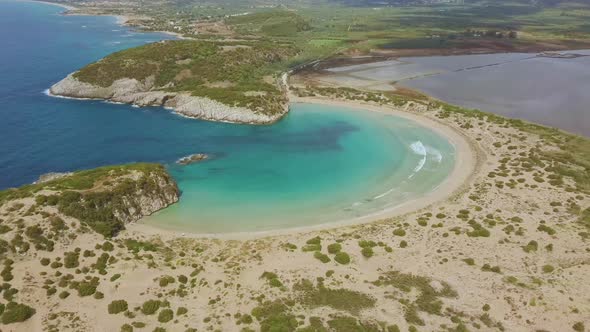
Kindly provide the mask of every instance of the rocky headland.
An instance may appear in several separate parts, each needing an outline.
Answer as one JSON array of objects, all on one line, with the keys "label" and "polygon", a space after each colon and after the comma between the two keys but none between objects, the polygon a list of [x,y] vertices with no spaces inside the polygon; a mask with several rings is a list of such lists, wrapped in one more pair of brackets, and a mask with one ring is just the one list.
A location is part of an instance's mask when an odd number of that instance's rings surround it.
[{"label": "rocky headland", "polygon": [[105,87],[81,81],[75,77],[74,72],[48,89],[51,95],[71,98],[90,99],[100,99],[112,102],[130,104],[141,107],[150,106],[163,106],[183,116],[200,119],[214,121],[234,123],[261,124],[271,124],[282,118],[288,111],[288,104],[284,104],[281,112],[266,114],[254,111],[246,107],[230,106],[206,97],[194,96],[189,93],[164,91],[157,88],[154,83],[154,76],[150,76],[141,81],[130,78],[124,78],[116,80],[110,86]]}]

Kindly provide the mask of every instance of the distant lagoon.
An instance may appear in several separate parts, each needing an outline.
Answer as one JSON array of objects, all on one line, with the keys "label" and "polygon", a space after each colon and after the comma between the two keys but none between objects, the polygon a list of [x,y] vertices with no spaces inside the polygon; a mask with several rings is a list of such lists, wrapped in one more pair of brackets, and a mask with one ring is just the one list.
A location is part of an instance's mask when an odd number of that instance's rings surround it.
[{"label": "distant lagoon", "polygon": [[[508,117],[523,119],[590,137],[590,56],[569,59],[544,57],[526,53],[505,53],[498,54],[418,57],[406,57],[384,62],[336,68],[331,70],[336,73],[345,73],[352,78],[359,78],[398,84],[421,91],[426,94],[450,103],[503,115]],[[564,52],[579,54],[590,55],[590,50]]]},{"label": "distant lagoon", "polygon": [[[140,108],[103,102],[53,98],[42,94],[45,89],[71,72],[114,51],[171,37],[155,33],[139,33],[118,25],[114,17],[62,16],[58,7],[38,3],[2,1],[0,5],[0,39],[4,44],[0,61],[0,188],[19,186],[36,180],[40,174],[91,168],[104,165],[137,162],[158,162],[166,165],[178,183],[182,193],[180,202],[142,221],[160,227],[203,233],[271,230],[312,225],[363,216],[410,200],[433,190],[445,180],[455,165],[455,150],[451,144],[436,133],[411,121],[399,117],[338,107],[309,104],[292,104],[292,112],[273,126],[256,126],[209,122],[180,117],[162,108]],[[177,159],[195,153],[208,153],[211,160],[186,166],[176,165]]]}]

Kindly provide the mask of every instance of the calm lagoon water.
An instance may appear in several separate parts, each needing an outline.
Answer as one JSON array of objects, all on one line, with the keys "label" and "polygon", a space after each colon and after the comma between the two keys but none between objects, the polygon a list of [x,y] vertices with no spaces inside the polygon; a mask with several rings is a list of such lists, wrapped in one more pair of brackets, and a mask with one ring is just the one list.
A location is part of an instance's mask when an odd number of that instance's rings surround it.
[{"label": "calm lagoon water", "polygon": [[[48,97],[42,93],[49,86],[74,70],[111,52],[168,37],[164,35],[137,33],[117,25],[113,17],[61,16],[59,7],[25,2],[0,1],[0,39],[4,44],[0,61],[0,189],[30,183],[43,173],[91,168],[103,165],[142,161],[166,164],[183,192],[180,202],[148,218],[144,222],[161,227],[204,233],[266,230],[324,223],[368,214],[416,197],[437,188],[454,166],[454,148],[437,134],[410,121],[387,115],[319,105],[295,104],[287,118],[272,126],[253,126],[217,123],[181,118],[161,108],[138,108],[95,101],[81,101]],[[179,158],[194,153],[209,153],[213,158],[209,161],[183,167],[174,163]]]},{"label": "calm lagoon water", "polygon": [[[427,94],[450,103],[495,113],[514,118],[519,118],[569,131],[574,133],[590,136],[590,62],[590,56],[568,59],[538,57],[534,54],[518,53],[500,54],[417,57],[408,57],[395,60],[363,65],[359,65],[330,69],[336,73],[346,73],[354,77],[385,82],[395,81],[405,86],[419,90]],[[590,50],[570,51],[569,53],[590,55]]]},{"label": "calm lagoon water", "polygon": [[[417,58],[407,59],[421,65],[437,64],[447,67],[454,62],[462,62],[464,70],[453,69],[438,75],[428,76],[405,82],[403,84],[420,90],[428,94],[451,103],[495,113],[514,118],[520,118],[590,137],[590,63],[590,56],[568,59],[539,57],[529,54],[501,54],[497,55],[477,55],[450,57]],[[590,51],[576,51],[575,53],[590,54]]]}]

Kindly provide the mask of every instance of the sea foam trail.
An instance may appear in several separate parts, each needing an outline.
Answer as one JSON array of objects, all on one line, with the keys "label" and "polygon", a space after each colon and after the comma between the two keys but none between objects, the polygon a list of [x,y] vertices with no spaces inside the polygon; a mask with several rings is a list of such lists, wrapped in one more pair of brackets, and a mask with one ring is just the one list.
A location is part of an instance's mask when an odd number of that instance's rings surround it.
[{"label": "sea foam trail", "polygon": [[434,156],[434,160],[438,163],[441,163],[443,158],[441,153],[438,150],[431,147],[427,147],[426,150],[427,154],[433,156]]},{"label": "sea foam trail", "polygon": [[397,188],[393,188],[385,192],[374,197],[372,198],[374,199],[378,199],[383,197],[389,194],[395,190]]},{"label": "sea foam trail", "polygon": [[412,174],[407,178],[410,179],[418,172],[423,168],[426,162],[427,151],[425,147],[421,141],[416,141],[410,145],[410,149],[416,154],[422,156],[421,160],[418,163],[414,169]]},{"label": "sea foam trail", "polygon": [[[416,173],[418,173],[425,165],[428,152],[432,152],[439,163],[442,159],[442,155],[438,151],[434,149],[426,148],[421,141],[417,141],[410,144],[410,149],[416,154],[422,156],[422,157],[414,169],[411,175],[409,175],[408,179],[412,179]],[[394,187],[389,190],[372,198],[374,199],[378,199],[386,196],[393,192],[396,188]]]}]

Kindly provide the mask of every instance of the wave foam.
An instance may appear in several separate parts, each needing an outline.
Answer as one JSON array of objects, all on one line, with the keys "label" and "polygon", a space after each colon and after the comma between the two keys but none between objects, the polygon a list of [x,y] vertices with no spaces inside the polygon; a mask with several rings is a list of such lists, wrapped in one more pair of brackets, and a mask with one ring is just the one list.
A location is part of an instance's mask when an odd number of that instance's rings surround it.
[{"label": "wave foam", "polygon": [[415,154],[423,156],[426,156],[427,152],[425,147],[421,141],[417,141],[410,144],[410,148]]},{"label": "wave foam", "polygon": [[426,148],[421,141],[416,141],[410,145],[410,149],[416,154],[422,156],[421,160],[418,163],[414,169],[412,174],[407,178],[410,179],[423,168],[426,162],[427,150]]},{"label": "wave foam", "polygon": [[381,194],[374,197],[372,198],[374,199],[378,199],[383,197],[389,194],[395,190],[395,188],[393,188]]}]

